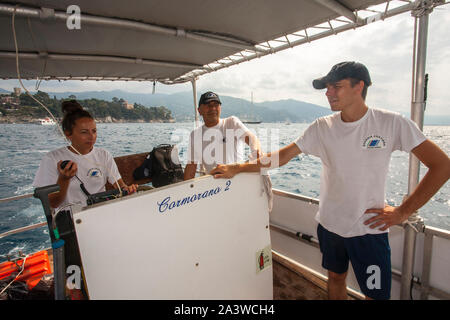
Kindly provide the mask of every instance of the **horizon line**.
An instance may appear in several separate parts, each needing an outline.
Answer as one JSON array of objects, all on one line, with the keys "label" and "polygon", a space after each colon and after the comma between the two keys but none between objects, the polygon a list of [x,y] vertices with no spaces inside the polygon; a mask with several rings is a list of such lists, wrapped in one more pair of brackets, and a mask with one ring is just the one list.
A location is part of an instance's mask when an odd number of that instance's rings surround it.
[{"label": "horizon line", "polygon": [[[138,93],[127,91],[120,89],[114,89],[112,90],[104,90],[98,91],[100,90],[78,91],[61,91],[63,92],[57,91],[41,91],[47,93],[47,92],[63,94],[64,93],[76,93],[99,92],[110,92],[119,91],[132,94],[153,95],[158,93]],[[290,100],[306,103],[323,108],[329,108],[324,106],[319,105],[309,102],[301,100],[297,100],[293,98],[285,98],[287,99],[273,100],[268,100],[260,102],[254,102],[255,104],[259,104],[269,102],[276,102]],[[187,91],[181,91],[173,93],[159,93],[158,94],[170,96],[171,95],[183,93],[191,93],[189,90]],[[450,114],[433,114],[425,113],[424,116],[431,116],[435,117],[439,116],[450,117]],[[246,99],[232,96],[224,95],[220,95],[223,97],[229,97],[246,101],[252,103],[251,101]],[[410,115],[410,111],[406,112],[395,111],[404,115]],[[11,93],[14,92],[7,89],[0,87],[0,89]],[[29,90],[31,93],[36,92],[42,90],[33,91]],[[22,90],[24,88],[19,88]],[[116,97],[120,99],[122,98]]]}]

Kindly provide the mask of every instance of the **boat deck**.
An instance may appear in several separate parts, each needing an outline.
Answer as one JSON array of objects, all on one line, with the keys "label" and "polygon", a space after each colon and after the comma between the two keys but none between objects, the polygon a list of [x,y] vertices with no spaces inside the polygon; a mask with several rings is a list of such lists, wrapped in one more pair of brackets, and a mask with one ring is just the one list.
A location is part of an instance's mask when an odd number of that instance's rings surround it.
[{"label": "boat deck", "polygon": [[303,276],[296,273],[290,269],[284,266],[280,262],[273,261],[273,290],[274,300],[327,300],[327,291],[318,286]]},{"label": "boat deck", "polygon": [[[274,300],[327,300],[327,282],[310,273],[306,270],[302,269],[285,259],[281,256],[274,252],[272,255],[273,261],[272,265],[273,271],[273,296]],[[48,250],[51,266],[53,266],[53,258],[51,250]],[[353,300],[356,298],[348,294],[348,300]]]},{"label": "boat deck", "polygon": [[[327,300],[328,298],[326,281],[319,278],[308,271],[291,262],[274,252],[273,251],[272,256],[273,261],[272,265],[273,269],[273,296],[274,300]],[[347,299],[350,300],[354,300],[359,298],[348,294]]]}]

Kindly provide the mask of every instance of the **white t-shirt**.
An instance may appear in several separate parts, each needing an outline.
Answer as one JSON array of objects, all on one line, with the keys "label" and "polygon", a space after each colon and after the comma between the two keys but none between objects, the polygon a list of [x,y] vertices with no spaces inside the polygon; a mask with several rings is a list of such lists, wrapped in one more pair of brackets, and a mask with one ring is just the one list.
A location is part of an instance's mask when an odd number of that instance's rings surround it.
[{"label": "white t-shirt", "polygon": [[244,161],[245,135],[249,130],[237,117],[233,116],[224,119],[220,119],[217,125],[209,128],[203,125],[193,130],[190,134],[188,152],[188,158],[191,163],[203,164],[208,173],[219,164],[229,164]]},{"label": "white t-shirt", "polygon": [[378,109],[369,108],[365,115],[356,122],[343,122],[339,113],[317,119],[295,142],[303,153],[316,156],[321,159],[323,167],[321,175],[319,210],[315,219],[328,230],[344,237],[349,237],[387,232],[381,231],[377,228],[373,229],[363,223],[376,214],[363,214],[367,209],[376,208],[383,208],[385,204],[385,184],[388,171],[391,153],[396,150],[409,152],[427,139],[414,122],[396,113]]},{"label": "white t-shirt", "polygon": [[[93,147],[92,151],[85,155],[81,156],[72,152],[66,147],[62,147],[46,154],[41,161],[40,166],[36,174],[33,184],[34,187],[40,187],[57,183],[59,173],[57,169],[57,163],[62,160],[69,160],[75,162],[78,168],[76,175],[83,183],[87,191],[92,194],[105,191],[105,185],[107,181],[112,184],[121,177],[116,164],[113,158],[109,152],[101,148]],[[86,207],[87,197],[80,188],[80,182],[76,177],[72,177],[70,181],[66,197],[59,207],[60,208],[67,204],[79,204]]]}]

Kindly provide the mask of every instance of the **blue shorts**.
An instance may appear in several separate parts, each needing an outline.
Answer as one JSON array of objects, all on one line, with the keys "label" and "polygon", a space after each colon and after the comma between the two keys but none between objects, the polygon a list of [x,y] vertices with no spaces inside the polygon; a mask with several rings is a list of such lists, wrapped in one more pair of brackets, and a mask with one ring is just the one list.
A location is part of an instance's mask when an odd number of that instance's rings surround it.
[{"label": "blue shorts", "polygon": [[382,300],[390,298],[391,284],[391,269],[390,248],[388,238],[388,233],[376,234],[370,234],[347,238],[342,237],[325,229],[322,225],[319,224],[317,230],[320,248],[323,255],[322,264],[323,268],[338,274],[345,273],[348,269],[348,262],[351,261],[354,272],[361,290],[366,296],[372,299]]}]

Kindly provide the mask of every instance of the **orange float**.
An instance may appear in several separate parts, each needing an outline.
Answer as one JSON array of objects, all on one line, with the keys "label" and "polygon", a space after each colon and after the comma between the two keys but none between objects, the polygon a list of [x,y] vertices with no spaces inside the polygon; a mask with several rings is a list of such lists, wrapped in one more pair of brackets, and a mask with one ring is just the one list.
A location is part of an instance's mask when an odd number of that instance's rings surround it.
[{"label": "orange float", "polygon": [[19,260],[15,262],[8,261],[0,264],[0,279],[2,279],[11,276],[13,273],[18,274],[22,268],[23,261],[25,260],[25,267],[23,271],[20,275],[15,281],[22,281],[26,283],[29,290],[31,290],[41,279],[45,274],[50,274],[52,273],[49,259],[47,251],[44,250],[33,254],[24,259]]}]

